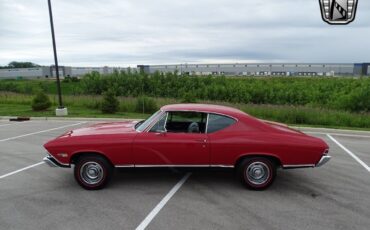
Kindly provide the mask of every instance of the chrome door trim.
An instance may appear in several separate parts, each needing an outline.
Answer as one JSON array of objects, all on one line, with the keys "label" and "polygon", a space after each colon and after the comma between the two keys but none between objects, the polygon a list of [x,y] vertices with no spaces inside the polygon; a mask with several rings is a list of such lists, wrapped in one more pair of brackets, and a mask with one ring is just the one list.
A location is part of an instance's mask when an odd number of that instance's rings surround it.
[{"label": "chrome door trim", "polygon": [[116,168],[133,168],[136,166],[134,165],[115,165]]}]

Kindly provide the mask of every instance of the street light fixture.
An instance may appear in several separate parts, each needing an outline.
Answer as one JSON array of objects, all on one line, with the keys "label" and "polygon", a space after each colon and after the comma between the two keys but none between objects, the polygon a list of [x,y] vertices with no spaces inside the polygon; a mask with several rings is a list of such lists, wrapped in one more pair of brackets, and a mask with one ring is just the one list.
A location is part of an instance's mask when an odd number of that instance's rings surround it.
[{"label": "street light fixture", "polygon": [[51,3],[51,0],[48,0],[48,4],[50,21],[51,30],[53,47],[54,55],[55,66],[57,82],[57,89],[58,93],[59,105],[57,109],[56,110],[56,116],[64,116],[68,115],[68,113],[67,108],[63,106],[61,91],[61,88],[59,74],[59,68],[58,63],[56,46],[54,28],[53,19]]}]

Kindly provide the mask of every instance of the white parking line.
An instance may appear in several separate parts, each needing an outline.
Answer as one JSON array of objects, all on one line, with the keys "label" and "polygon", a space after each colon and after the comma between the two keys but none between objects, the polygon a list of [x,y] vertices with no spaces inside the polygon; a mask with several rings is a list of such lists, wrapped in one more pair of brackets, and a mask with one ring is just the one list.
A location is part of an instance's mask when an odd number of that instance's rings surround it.
[{"label": "white parking line", "polygon": [[144,230],[154,218],[166,204],[179,189],[184,184],[191,174],[192,173],[187,173],[168,193],[146,217],[140,224],[136,229],[137,230]]},{"label": "white parking line", "polygon": [[2,124],[4,125],[0,125],[0,127],[9,126],[14,124]]},{"label": "white parking line", "polygon": [[34,164],[23,168],[6,174],[0,176],[0,179],[3,179],[4,178],[15,174],[26,170],[40,165],[43,164],[44,164],[44,162],[41,162]]},{"label": "white parking line", "polygon": [[370,167],[364,162],[353,153],[344,146],[329,134],[327,134],[328,137],[340,147],[346,152],[360,164],[369,172],[370,172]]},{"label": "white parking line", "polygon": [[82,124],[87,123],[86,120],[85,122],[81,122],[69,125],[67,125],[55,128],[44,130],[36,132],[25,134],[17,136],[4,139],[1,139],[0,142],[3,142],[16,139],[23,137],[24,137],[37,134],[43,133],[55,130],[62,129],[67,127],[76,126]]}]

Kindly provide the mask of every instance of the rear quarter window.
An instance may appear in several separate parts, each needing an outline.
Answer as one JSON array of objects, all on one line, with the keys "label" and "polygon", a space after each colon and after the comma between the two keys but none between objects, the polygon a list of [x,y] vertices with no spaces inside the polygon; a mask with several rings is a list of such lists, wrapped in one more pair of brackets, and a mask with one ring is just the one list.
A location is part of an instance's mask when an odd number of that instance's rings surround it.
[{"label": "rear quarter window", "polygon": [[216,114],[209,114],[208,120],[207,133],[213,133],[224,129],[236,123],[236,120],[230,117],[222,115]]}]

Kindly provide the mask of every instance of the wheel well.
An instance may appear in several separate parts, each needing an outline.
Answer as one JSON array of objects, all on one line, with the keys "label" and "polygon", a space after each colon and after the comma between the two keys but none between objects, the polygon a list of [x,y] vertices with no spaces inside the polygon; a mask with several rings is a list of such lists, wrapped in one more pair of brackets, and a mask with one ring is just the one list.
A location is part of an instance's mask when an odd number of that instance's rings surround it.
[{"label": "wheel well", "polygon": [[269,159],[274,162],[277,167],[280,167],[281,166],[281,162],[280,159],[274,156],[269,155],[257,154],[253,154],[251,155],[246,155],[241,157],[237,160],[235,164],[235,168],[238,168],[239,165],[244,159],[256,157],[264,157]]},{"label": "wheel well", "polygon": [[75,153],[71,158],[70,162],[71,164],[75,164],[81,157],[90,156],[96,156],[104,158],[110,165],[111,163],[111,166],[115,166],[112,163],[107,157],[100,153],[96,152],[81,152],[79,153]]}]

